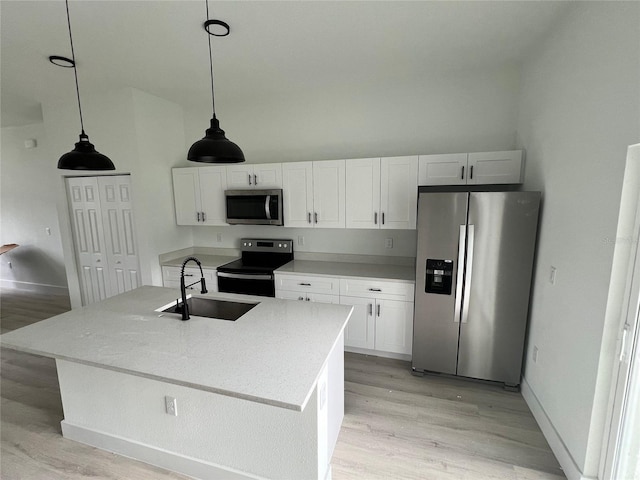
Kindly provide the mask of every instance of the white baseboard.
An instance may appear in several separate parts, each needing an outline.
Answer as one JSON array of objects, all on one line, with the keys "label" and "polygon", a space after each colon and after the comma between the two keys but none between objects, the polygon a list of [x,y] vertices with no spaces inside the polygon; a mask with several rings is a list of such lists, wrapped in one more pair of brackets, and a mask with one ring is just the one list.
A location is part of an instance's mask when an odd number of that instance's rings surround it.
[{"label": "white baseboard", "polygon": [[52,295],[60,295],[69,296],[69,291],[67,287],[45,284],[18,281],[6,279],[0,279],[0,288],[19,290]]},{"label": "white baseboard", "polygon": [[186,475],[196,479],[251,480],[262,479],[260,477],[237,471],[161,449],[120,437],[71,424],[63,420],[61,424],[63,436],[69,439],[130,458]]},{"label": "white baseboard", "polygon": [[568,480],[598,480],[591,477],[584,476],[549,418],[537,398],[537,397],[524,377],[521,383],[521,392],[534,417],[564,472]]},{"label": "white baseboard", "polygon": [[380,351],[376,350],[372,350],[355,347],[345,346],[344,351],[347,352],[380,357],[396,359],[398,360],[411,361],[412,357],[411,355]]}]

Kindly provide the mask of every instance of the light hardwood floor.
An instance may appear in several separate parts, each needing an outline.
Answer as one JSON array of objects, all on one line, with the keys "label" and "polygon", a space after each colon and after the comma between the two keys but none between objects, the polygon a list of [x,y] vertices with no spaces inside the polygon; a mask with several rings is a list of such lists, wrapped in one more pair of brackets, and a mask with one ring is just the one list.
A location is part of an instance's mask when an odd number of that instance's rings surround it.
[{"label": "light hardwood floor", "polygon": [[[353,354],[345,354],[345,417],[332,462],[333,480],[352,479],[456,479],[559,480],[565,477],[520,394],[506,391],[495,385],[437,376],[413,377],[407,362]],[[55,363],[50,359],[2,349],[0,430],[1,434],[0,479],[5,480],[79,479],[134,479],[147,480],[182,479],[186,477],[65,439],[60,434],[60,422],[63,417]],[[1,329],[3,333],[69,310],[68,298],[2,290],[0,294]]]}]

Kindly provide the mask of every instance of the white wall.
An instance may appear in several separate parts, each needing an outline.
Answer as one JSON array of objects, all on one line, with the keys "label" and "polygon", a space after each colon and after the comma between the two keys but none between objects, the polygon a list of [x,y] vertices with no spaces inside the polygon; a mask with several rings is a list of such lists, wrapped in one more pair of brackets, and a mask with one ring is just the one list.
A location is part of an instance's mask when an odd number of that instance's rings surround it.
[{"label": "white wall", "polygon": [[[143,283],[161,285],[161,275],[158,263],[158,255],[168,250],[192,246],[191,228],[176,227],[171,184],[171,167],[179,162],[184,148],[182,110],[169,102],[129,88],[119,90],[82,98],[86,132],[98,151],[108,156],[115,164],[117,170],[109,172],[78,172],[63,170],[52,172],[57,178],[57,203],[60,229],[72,306],[76,307],[81,304],[73,242],[64,182],[65,176],[125,173],[131,173],[134,211],[140,255],[140,264]],[[43,116],[54,167],[60,155],[72,149],[80,131],[77,105],[51,102],[43,104]]]},{"label": "white wall", "polygon": [[[627,146],[638,142],[640,131],[639,107],[640,103],[640,4],[633,2],[576,2],[564,20],[531,55],[523,67],[518,130],[518,145],[527,149],[527,168],[525,188],[543,190],[543,202],[530,318],[525,379],[533,395],[527,401],[539,403],[552,428],[544,434],[557,435],[557,445],[566,451],[558,456],[569,478],[597,475],[598,449],[589,444],[598,441],[599,432],[590,431],[602,408],[596,382],[621,189]],[[556,285],[548,282],[550,265],[557,267]],[[537,362],[533,362],[531,354],[535,345],[538,349]]]},{"label": "white wall", "polygon": [[[20,127],[7,127],[2,129],[0,176],[0,201],[1,205],[0,244],[18,243],[20,247],[0,256],[0,284],[6,287],[65,294],[67,289],[64,260],[58,225],[56,208],[57,190],[54,182],[57,160],[49,154],[48,144],[43,123]],[[37,148],[26,149],[24,143],[27,139],[36,139]],[[51,235],[47,234],[46,228],[50,229]],[[11,261],[12,269],[7,265]]]}]

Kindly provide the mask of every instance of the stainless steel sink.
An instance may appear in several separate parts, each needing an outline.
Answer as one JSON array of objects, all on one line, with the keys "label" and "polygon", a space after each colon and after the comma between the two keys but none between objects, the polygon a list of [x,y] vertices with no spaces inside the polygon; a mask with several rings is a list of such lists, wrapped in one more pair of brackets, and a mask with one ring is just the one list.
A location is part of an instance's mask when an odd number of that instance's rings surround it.
[{"label": "stainless steel sink", "polygon": [[[209,298],[195,297],[191,297],[187,299],[188,310],[190,315],[224,320],[235,321],[257,305],[259,303],[243,303],[220,300]],[[182,314],[182,302],[172,304],[172,305],[160,311],[164,312]]]}]

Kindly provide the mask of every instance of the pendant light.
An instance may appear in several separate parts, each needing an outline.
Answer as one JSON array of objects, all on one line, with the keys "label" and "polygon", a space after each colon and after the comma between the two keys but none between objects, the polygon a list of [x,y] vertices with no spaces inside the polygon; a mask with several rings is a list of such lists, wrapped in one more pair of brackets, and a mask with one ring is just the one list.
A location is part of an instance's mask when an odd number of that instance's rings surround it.
[{"label": "pendant light", "polygon": [[99,171],[100,170],[115,170],[115,166],[108,157],[96,151],[94,145],[90,143],[88,135],[84,131],[83,119],[81,107],[77,72],[70,20],[68,0],[65,0],[69,35],[71,47],[72,59],[58,56],[50,56],[49,61],[58,66],[62,66],[68,68],[73,68],[75,77],[75,82],[81,128],[81,133],[79,136],[79,142],[75,143],[75,148],[71,151],[61,156],[58,162],[58,169]]},{"label": "pendant light", "polygon": [[[213,113],[210,126],[206,131],[205,137],[193,144],[189,150],[187,158],[191,161],[206,163],[239,163],[245,161],[244,155],[241,149],[237,145],[226,138],[225,133],[220,127],[215,111],[213,64],[211,44],[211,36],[227,36],[230,32],[230,28],[228,24],[219,20],[210,20],[209,15],[208,0],[205,0],[207,19],[203,26],[208,35],[212,103]],[[222,28],[222,32],[217,32],[213,30],[215,27]]]}]

